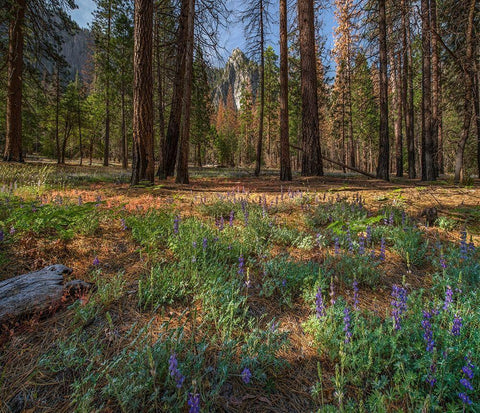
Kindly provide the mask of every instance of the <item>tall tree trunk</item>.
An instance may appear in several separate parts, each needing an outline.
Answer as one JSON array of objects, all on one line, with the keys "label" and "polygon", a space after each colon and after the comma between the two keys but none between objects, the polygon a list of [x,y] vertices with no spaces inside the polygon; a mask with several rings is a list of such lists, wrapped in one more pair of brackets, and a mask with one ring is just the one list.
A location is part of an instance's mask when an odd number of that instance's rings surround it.
[{"label": "tall tree trunk", "polygon": [[195,10],[195,0],[189,0],[188,16],[187,23],[187,34],[185,56],[185,74],[183,92],[182,119],[180,133],[180,141],[178,147],[178,155],[176,173],[176,183],[189,184],[189,178],[188,168],[189,150],[190,121],[191,107],[192,90],[193,72],[194,38]]},{"label": "tall tree trunk", "polygon": [[480,73],[479,75],[480,66],[477,61],[477,67],[475,71],[474,93],[473,98],[474,100],[476,125],[477,141],[477,157],[478,175],[480,178],[480,95],[479,97],[480,91]]},{"label": "tall tree trunk", "polygon": [[8,68],[7,73],[8,78],[7,83],[6,133],[6,140],[3,158],[6,161],[23,162],[22,143],[22,87],[23,57],[23,44],[24,42],[23,29],[25,10],[25,0],[12,1],[9,30]]},{"label": "tall tree trunk", "polygon": [[[160,26],[161,17],[161,13],[160,4],[157,4],[156,10],[155,35],[156,42],[155,46],[156,64],[157,85],[158,111],[158,120],[159,136],[160,148],[162,148],[165,143],[165,126],[163,86],[163,74],[160,49],[161,49]],[[162,153],[162,149],[158,152]]]},{"label": "tall tree trunk", "polygon": [[110,0],[108,4],[107,31],[107,39],[106,62],[107,67],[106,72],[105,102],[105,107],[106,111],[105,116],[105,137],[104,154],[104,158],[103,165],[108,167],[109,163],[110,141],[110,49],[111,29],[112,9],[111,0]]},{"label": "tall tree trunk", "polygon": [[180,126],[182,114],[182,102],[185,72],[186,37],[188,36],[187,27],[188,21],[189,0],[182,0],[177,40],[176,72],[173,87],[170,115],[166,135],[160,158],[160,164],[156,175],[161,179],[165,179],[169,176],[173,175],[175,168],[180,131]]},{"label": "tall tree trunk", "polygon": [[402,121],[403,117],[402,102],[402,93],[401,70],[402,60],[399,52],[394,62],[394,82],[395,88],[393,102],[394,102],[395,112],[394,134],[395,138],[396,162],[396,177],[403,177],[403,140]]},{"label": "tall tree trunk", "polygon": [[408,177],[413,180],[416,176],[415,155],[414,120],[413,91],[413,77],[412,60],[410,34],[410,21],[407,0],[402,0],[401,4],[402,12],[402,40],[403,62],[402,101],[403,110],[405,121],[405,131],[408,159]]},{"label": "tall tree trunk", "polygon": [[78,72],[77,75],[77,110],[78,124],[79,140],[80,160],[80,166],[82,166],[83,162],[83,152],[82,131],[81,113],[80,96],[80,89],[79,85]]},{"label": "tall tree trunk", "polygon": [[313,0],[297,0],[298,12],[298,21],[300,32],[299,40],[300,44],[302,112],[302,161],[301,174],[304,176],[323,176],[323,166],[320,142],[317,84],[315,42],[314,13]]},{"label": "tall tree trunk", "polygon": [[474,21],[476,0],[470,0],[466,33],[466,51],[464,65],[464,81],[465,89],[464,112],[464,118],[461,136],[458,142],[455,159],[455,169],[454,182],[459,183],[463,178],[463,171],[464,151],[466,143],[468,139],[472,115],[473,79],[473,74],[474,38],[473,34],[474,30]]},{"label": "tall tree trunk", "polygon": [[265,66],[264,51],[265,47],[264,42],[264,9],[263,0],[260,0],[260,20],[259,24],[260,34],[260,63],[259,72],[260,90],[259,127],[257,141],[256,155],[256,159],[255,176],[259,176],[261,168],[262,156],[263,133],[264,125],[265,88],[265,77],[264,70]]},{"label": "tall tree trunk", "polygon": [[60,146],[59,129],[59,112],[60,94],[60,90],[59,67],[57,62],[56,73],[56,95],[55,118],[55,137],[56,149],[57,163],[60,164],[61,162]]},{"label": "tall tree trunk", "polygon": [[388,119],[388,85],[387,62],[388,57],[387,50],[386,12],[385,5],[385,0],[379,0],[379,41],[380,87],[380,117],[379,140],[379,154],[376,177],[383,180],[389,181],[389,157],[390,153],[389,142]]},{"label": "tall tree trunk", "polygon": [[153,0],[135,0],[134,38],[134,71],[133,94],[133,159],[131,184],[136,186],[142,179],[154,183],[154,148],[153,125],[153,73],[152,69],[153,23]]},{"label": "tall tree trunk", "polygon": [[432,130],[432,101],[431,53],[431,42],[430,19],[430,0],[421,0],[422,28],[422,181],[432,181],[436,179],[434,160],[434,142]]},{"label": "tall tree trunk", "polygon": [[122,165],[123,170],[128,168],[128,145],[126,129],[126,114],[125,91],[125,87],[123,78],[122,76],[121,93],[121,143]]},{"label": "tall tree trunk", "polygon": [[280,0],[280,181],[291,181],[292,177],[289,140],[288,98],[288,41],[287,37],[288,33],[287,22],[287,0]]},{"label": "tall tree trunk", "polygon": [[[442,140],[441,133],[442,129],[441,126],[442,122],[441,115],[441,74],[438,39],[435,35],[431,34],[432,60],[432,132],[434,164],[434,172],[437,178],[440,172],[443,172],[443,166],[439,166],[443,161],[443,155],[441,151],[443,144],[439,144]],[[438,34],[437,9],[437,0],[430,0],[430,10],[431,32],[434,31]]]}]

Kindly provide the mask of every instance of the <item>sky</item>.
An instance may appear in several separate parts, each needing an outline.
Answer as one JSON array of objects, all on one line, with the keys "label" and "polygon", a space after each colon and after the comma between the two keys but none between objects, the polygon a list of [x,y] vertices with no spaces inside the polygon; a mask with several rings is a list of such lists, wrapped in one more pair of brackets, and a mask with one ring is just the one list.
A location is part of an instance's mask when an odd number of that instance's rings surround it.
[{"label": "sky", "polygon": [[[233,49],[238,48],[248,53],[245,47],[245,38],[243,28],[240,22],[235,23],[235,16],[232,16],[232,22],[219,37],[222,41],[221,45],[223,58],[226,60]],[[80,27],[87,27],[92,21],[92,13],[95,8],[95,4],[93,0],[76,0],[78,8],[71,12],[72,18],[78,23]],[[333,29],[335,25],[335,21],[332,8],[327,9],[322,12],[321,20],[323,25],[322,29],[327,41],[327,49],[331,49],[333,45]],[[278,52],[279,48],[278,41],[278,22],[271,25],[271,29],[272,33],[270,42],[267,42]],[[232,10],[240,10],[244,5],[246,0],[229,0],[229,8]],[[273,1],[273,5],[279,2]]]}]

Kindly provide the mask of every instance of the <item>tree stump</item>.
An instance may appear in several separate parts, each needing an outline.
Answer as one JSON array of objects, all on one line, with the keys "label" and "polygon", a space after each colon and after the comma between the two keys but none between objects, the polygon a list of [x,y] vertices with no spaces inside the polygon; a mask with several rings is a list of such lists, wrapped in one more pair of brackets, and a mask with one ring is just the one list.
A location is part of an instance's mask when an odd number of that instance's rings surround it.
[{"label": "tree stump", "polygon": [[63,265],[52,265],[41,270],[13,277],[4,281],[0,282],[0,323],[26,315],[36,313],[40,313],[61,302],[63,297],[67,295],[71,295],[77,291],[87,291],[92,288],[92,284],[77,280],[66,283],[64,281],[64,275],[68,275],[72,273],[71,269]]}]

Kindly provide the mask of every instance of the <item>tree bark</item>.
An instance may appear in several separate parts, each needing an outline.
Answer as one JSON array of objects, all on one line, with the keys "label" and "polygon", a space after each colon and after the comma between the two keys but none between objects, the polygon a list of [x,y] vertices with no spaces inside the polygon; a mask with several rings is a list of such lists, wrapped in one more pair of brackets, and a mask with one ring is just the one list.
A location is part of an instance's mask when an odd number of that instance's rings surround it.
[{"label": "tree bark", "polygon": [[188,168],[189,148],[190,124],[193,71],[194,37],[195,11],[195,0],[189,0],[188,16],[187,23],[187,37],[185,53],[185,72],[183,92],[182,119],[180,133],[180,140],[178,148],[178,153],[176,173],[176,183],[189,184],[189,178]]},{"label": "tree bark", "polygon": [[432,181],[436,179],[434,163],[434,142],[432,134],[432,92],[431,61],[431,42],[430,19],[430,0],[421,0],[422,28],[422,157],[422,181]]},{"label": "tree bark", "polygon": [[408,177],[412,179],[416,178],[415,149],[414,124],[414,112],[413,89],[413,68],[410,35],[410,21],[407,0],[402,0],[401,6],[402,8],[402,27],[403,69],[403,97],[402,95],[405,121],[405,130],[408,158]]},{"label": "tree bark", "polygon": [[473,34],[474,30],[474,21],[476,0],[470,0],[466,33],[466,50],[464,68],[465,99],[464,102],[464,117],[461,137],[460,138],[457,147],[455,159],[455,169],[454,182],[459,183],[463,178],[464,149],[468,139],[472,115],[473,79],[473,60],[474,38]]},{"label": "tree bark", "polygon": [[177,151],[180,133],[180,126],[182,114],[182,102],[185,72],[186,44],[188,18],[189,0],[182,0],[177,40],[176,70],[173,89],[170,114],[165,141],[162,149],[162,153],[160,157],[160,164],[156,175],[161,179],[165,179],[174,173],[177,156]]},{"label": "tree bark", "polygon": [[77,110],[78,124],[79,140],[80,162],[80,166],[82,166],[83,162],[83,150],[82,131],[81,112],[80,91],[80,81],[78,75],[78,71],[76,75],[77,93]]},{"label": "tree bark", "polygon": [[133,97],[133,148],[134,152],[132,170],[131,184],[136,185],[142,180],[146,180],[153,184],[154,180],[154,149],[153,126],[153,75],[152,60],[153,14],[153,0],[135,0],[135,7],[134,38],[134,74]]},{"label": "tree bark", "polygon": [[401,66],[402,62],[400,54],[399,52],[394,62],[394,85],[395,87],[393,100],[395,113],[394,133],[395,139],[395,157],[396,177],[403,177],[403,140],[402,121],[403,117],[402,102],[402,97]]},{"label": "tree bark", "polygon": [[291,181],[292,177],[289,142],[289,130],[288,107],[288,45],[287,12],[287,0],[280,0],[280,181]]},{"label": "tree bark", "polygon": [[[442,140],[441,133],[442,129],[441,126],[442,122],[441,115],[441,75],[439,49],[438,39],[436,35],[431,34],[432,60],[432,132],[433,150],[434,172],[436,178],[444,167],[439,165],[443,162],[443,155],[441,151],[443,144],[439,145]],[[430,0],[430,9],[431,33],[435,32],[438,33],[437,10],[437,0]]]},{"label": "tree bark", "polygon": [[56,102],[55,111],[55,139],[56,149],[57,163],[60,164],[61,162],[60,144],[59,131],[59,114],[60,94],[60,90],[59,67],[57,62],[56,73],[56,95],[55,100],[56,98],[55,104]]},{"label": "tree bark", "polygon": [[385,4],[385,0],[379,0],[379,43],[380,85],[380,113],[379,148],[379,154],[376,177],[388,181],[389,181],[389,157],[390,153],[389,142],[388,119],[388,86],[387,63],[388,56],[387,51],[386,11]]},{"label": "tree bark", "polygon": [[477,68],[475,72],[474,93],[473,98],[474,100],[476,125],[477,139],[477,159],[478,175],[480,178],[480,95],[479,97],[480,89],[480,77],[478,63],[477,61]]},{"label": "tree bark", "polygon": [[301,172],[302,176],[323,176],[323,166],[320,142],[317,84],[315,45],[314,14],[313,0],[297,0],[298,12],[298,21],[300,32],[299,40],[300,44],[301,76],[302,114],[302,163]]},{"label": "tree bark", "polygon": [[23,30],[25,10],[25,0],[12,1],[9,30],[8,68],[7,73],[8,78],[7,83],[6,133],[6,140],[3,160],[8,161],[23,162],[22,143],[22,89],[23,57],[24,37]]},{"label": "tree bark", "polygon": [[[160,4],[157,4],[156,9],[155,37],[156,39],[155,49],[156,57],[156,73],[157,77],[158,119],[158,123],[160,148],[162,148],[165,143],[165,120],[164,107],[163,74],[160,49],[161,49],[160,26],[161,13]],[[158,152],[162,153],[162,149]]]},{"label": "tree bark", "polygon": [[106,76],[105,99],[105,107],[106,111],[105,116],[105,127],[104,158],[103,165],[108,167],[109,163],[110,141],[110,48],[111,30],[112,8],[111,1],[109,0],[108,5],[107,30],[106,70]]}]

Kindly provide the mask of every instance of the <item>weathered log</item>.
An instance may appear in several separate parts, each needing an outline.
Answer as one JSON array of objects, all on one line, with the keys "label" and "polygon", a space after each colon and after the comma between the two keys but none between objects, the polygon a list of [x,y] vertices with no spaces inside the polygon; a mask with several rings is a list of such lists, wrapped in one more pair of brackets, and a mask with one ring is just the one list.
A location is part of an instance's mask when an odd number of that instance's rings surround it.
[{"label": "weathered log", "polygon": [[63,265],[52,265],[41,270],[13,277],[4,281],[0,282],[0,324],[5,321],[33,313],[41,313],[55,305],[61,302],[62,298],[75,292],[81,290],[89,290],[93,285],[79,280],[75,280],[67,283],[64,282],[64,275],[68,275],[72,273],[71,269]]}]

